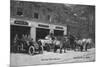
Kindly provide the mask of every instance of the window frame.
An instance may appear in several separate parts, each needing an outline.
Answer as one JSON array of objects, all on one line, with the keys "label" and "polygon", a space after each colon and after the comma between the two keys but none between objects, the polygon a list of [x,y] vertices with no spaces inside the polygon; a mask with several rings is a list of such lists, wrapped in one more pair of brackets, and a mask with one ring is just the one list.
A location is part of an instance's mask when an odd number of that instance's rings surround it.
[{"label": "window frame", "polygon": [[[19,16],[23,16],[24,14],[24,8],[20,7],[17,7],[16,10],[16,15]],[[21,13],[23,14],[18,14],[18,12]]]},{"label": "window frame", "polygon": [[34,16],[32,16],[36,19],[39,19],[39,13],[38,12],[34,12]]}]

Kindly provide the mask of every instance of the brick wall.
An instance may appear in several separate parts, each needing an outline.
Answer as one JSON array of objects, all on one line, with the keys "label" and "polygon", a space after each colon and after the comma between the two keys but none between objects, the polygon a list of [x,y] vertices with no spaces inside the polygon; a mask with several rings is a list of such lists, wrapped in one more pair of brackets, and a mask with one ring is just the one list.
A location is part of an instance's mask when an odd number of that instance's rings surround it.
[{"label": "brick wall", "polygon": [[[78,18],[76,19],[71,13],[69,8],[67,12],[70,14],[65,13],[64,11],[65,7],[62,7],[65,5],[61,4],[55,4],[47,3],[49,4],[45,3],[33,2],[28,2],[22,1],[24,2],[20,1],[21,2],[17,1],[11,0],[11,5],[10,9],[11,7],[11,11],[10,15],[11,13],[11,18],[14,18],[12,17],[16,18],[33,20],[46,23],[65,25],[67,28],[67,25],[70,26],[70,30],[69,28],[68,32],[72,33],[72,34],[77,36],[77,34],[81,34],[80,35],[82,38],[90,36],[89,35],[87,28],[88,30],[88,26],[86,25],[81,25],[80,27],[80,24],[90,22],[88,23],[92,22],[92,25],[89,27],[93,30],[91,30],[91,34],[94,35],[95,26],[94,24],[95,22],[93,17],[93,22],[91,21],[81,20]],[[17,8],[19,8],[17,7],[22,8],[23,12],[23,16],[19,16],[15,13],[17,13]],[[38,15],[38,19],[34,18],[34,13],[38,13],[39,17]],[[87,15],[89,15],[88,12]],[[91,19],[92,18],[88,19],[91,20]],[[67,6],[66,9],[68,8]],[[76,23],[73,23],[74,22]]]}]

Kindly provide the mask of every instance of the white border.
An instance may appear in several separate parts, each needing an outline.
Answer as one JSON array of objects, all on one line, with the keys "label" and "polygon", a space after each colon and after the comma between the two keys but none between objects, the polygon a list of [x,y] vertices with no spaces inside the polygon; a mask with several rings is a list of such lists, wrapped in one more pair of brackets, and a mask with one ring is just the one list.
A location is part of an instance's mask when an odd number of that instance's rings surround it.
[{"label": "white border", "polygon": [[90,5],[95,5],[95,2],[97,1],[93,0],[19,0],[22,1],[32,1],[41,2],[45,2],[58,3],[62,3],[73,4],[77,4]]},{"label": "white border", "polygon": [[[10,0],[1,0],[0,3],[0,67],[9,67],[10,53],[9,55],[10,49],[9,50],[10,45],[9,47],[10,41],[10,35],[9,37],[10,33],[10,27],[9,29],[10,22],[9,24],[10,20],[10,13],[9,15],[10,11],[10,7],[9,9],[10,5]],[[99,31],[100,27],[100,19],[99,21],[100,17],[100,1],[98,0],[34,0],[35,1],[39,1],[46,2],[44,1],[48,2],[46,1],[51,2],[64,3],[75,4],[79,4],[92,5],[96,5],[96,46],[97,44],[96,51],[97,52],[96,55],[97,53],[96,58],[97,58],[95,64],[94,62],[90,63],[86,63],[80,64],[82,63],[75,64],[77,63],[73,64],[63,64],[49,65],[44,65],[40,66],[40,65],[37,67],[47,67],[45,66],[52,67],[56,67],[54,66],[59,67],[99,67],[100,65],[100,40],[99,42],[100,38],[100,31],[99,33],[100,29]],[[26,66],[29,67],[34,67],[32,66]],[[31,1],[33,1],[33,0],[29,0]],[[26,0],[28,1],[30,1],[28,0]]]}]

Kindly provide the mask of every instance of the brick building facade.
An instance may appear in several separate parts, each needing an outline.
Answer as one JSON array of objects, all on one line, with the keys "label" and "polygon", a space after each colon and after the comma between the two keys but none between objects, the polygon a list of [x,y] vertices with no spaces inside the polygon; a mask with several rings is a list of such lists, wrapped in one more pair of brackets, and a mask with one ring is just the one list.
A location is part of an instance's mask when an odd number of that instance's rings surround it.
[{"label": "brick building facade", "polygon": [[[49,6],[49,3],[47,8],[47,4],[34,2],[17,1],[11,1],[11,8],[10,6],[11,10],[11,14],[10,12],[11,16],[10,14],[11,18],[11,35],[12,39],[11,37],[12,41],[13,39],[16,35],[17,34],[18,34],[20,39],[22,36],[27,34],[28,35],[30,34],[31,36],[34,40],[35,41],[39,39],[39,38],[43,38],[51,32],[53,31],[54,35],[58,36],[59,35],[67,35],[67,26],[60,21],[58,23],[58,20],[55,20],[55,18],[58,19],[56,15],[58,15],[55,13],[58,13],[54,10],[52,11]],[[57,6],[59,5],[55,6],[57,5],[53,5],[53,7],[59,7]],[[58,9],[60,8],[56,8]]]},{"label": "brick building facade", "polygon": [[[11,18],[21,19],[22,20],[26,20],[33,21],[37,23],[41,22],[44,23],[57,25],[61,25],[67,28],[66,31],[66,35],[69,32],[74,35],[81,38],[88,37],[89,37],[90,33],[92,37],[93,36],[95,31],[95,26],[94,24],[95,20],[94,16],[95,18],[94,12],[91,13],[87,12],[89,11],[87,10],[91,8],[87,8],[91,6],[86,7],[88,6],[81,6],[79,5],[81,7],[74,7],[77,8],[78,8],[82,10],[80,11],[81,10],[78,11],[77,9],[74,11],[74,10],[71,12],[70,8],[65,6],[64,4],[48,3],[32,2],[21,1],[17,1],[11,0],[11,12],[10,14]],[[82,14],[88,14],[86,15],[79,15],[84,9],[84,13]],[[79,16],[80,17],[75,16],[75,14],[78,14]],[[78,12],[74,13],[76,11]],[[90,19],[93,18],[93,20]],[[82,17],[85,16],[87,17]],[[83,9],[81,8],[83,7]],[[94,9],[94,6],[93,7]],[[86,20],[87,19],[89,20]]]}]

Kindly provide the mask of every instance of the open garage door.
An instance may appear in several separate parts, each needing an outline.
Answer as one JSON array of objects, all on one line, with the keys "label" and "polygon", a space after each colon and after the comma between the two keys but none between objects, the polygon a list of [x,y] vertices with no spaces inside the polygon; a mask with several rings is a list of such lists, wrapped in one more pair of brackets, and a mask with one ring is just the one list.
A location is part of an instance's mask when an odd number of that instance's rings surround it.
[{"label": "open garage door", "polygon": [[38,28],[36,28],[36,41],[39,39],[44,39],[46,35],[47,36],[49,33],[50,29]]},{"label": "open garage door", "polygon": [[62,30],[54,30],[54,36],[63,36],[64,35],[64,31]]},{"label": "open garage door", "polygon": [[11,43],[13,41],[15,36],[16,36],[16,34],[19,36],[17,37],[21,39],[23,34],[25,35],[29,35],[30,33],[30,27],[23,26],[19,26],[11,25],[10,28],[10,33]]}]

